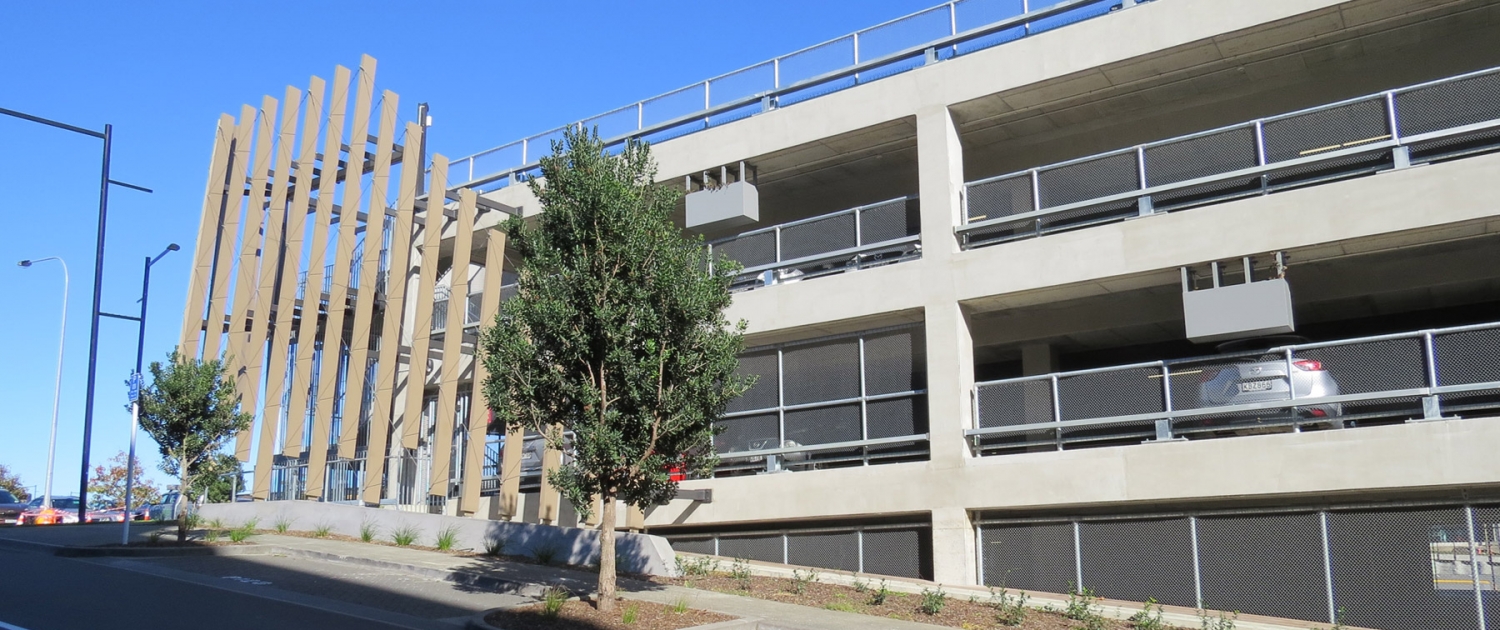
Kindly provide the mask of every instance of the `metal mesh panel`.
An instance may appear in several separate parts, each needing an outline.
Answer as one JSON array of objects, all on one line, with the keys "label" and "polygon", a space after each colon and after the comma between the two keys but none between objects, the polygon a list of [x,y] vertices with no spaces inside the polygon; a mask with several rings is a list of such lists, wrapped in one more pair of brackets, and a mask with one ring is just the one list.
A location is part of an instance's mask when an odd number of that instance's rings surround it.
[{"label": "metal mesh panel", "polygon": [[985,428],[1054,422],[1050,380],[1038,379],[981,386],[977,388],[979,417],[978,427]]},{"label": "metal mesh panel", "polygon": [[1102,597],[1132,601],[1145,601],[1149,596],[1169,605],[1194,606],[1196,600],[1194,583],[1190,525],[1186,518],[1168,520],[1114,521],[1082,524],[1080,535],[1083,571],[1083,585]]},{"label": "metal mesh panel", "polygon": [[901,199],[865,208],[859,211],[860,231],[861,244],[872,244],[918,234],[920,230],[919,217],[916,211],[916,203],[912,200]]},{"label": "metal mesh panel", "polygon": [[866,406],[868,439],[874,439],[926,433],[928,430],[926,396],[909,397],[868,402]]},{"label": "metal mesh panel", "polygon": [[783,227],[781,231],[781,260],[790,260],[808,256],[812,256],[855,247],[855,216],[851,213],[844,213],[817,220]]},{"label": "metal mesh panel", "polygon": [[852,337],[787,347],[783,352],[784,383],[785,387],[784,402],[789,405],[852,398],[860,395],[860,371],[858,341]]},{"label": "metal mesh panel", "polygon": [[1246,613],[1327,622],[1326,589],[1319,518],[1317,514],[1282,514],[1199,518],[1198,523],[1200,566],[1205,607],[1212,609],[1232,609]]},{"label": "metal mesh panel", "polygon": [[858,533],[851,531],[844,532],[800,533],[789,533],[787,540],[787,559],[789,564],[848,571],[859,571],[859,548]]},{"label": "metal mesh panel", "polygon": [[1029,212],[1035,210],[1032,183],[1030,174],[1022,174],[1013,177],[966,186],[967,220],[972,222],[1009,216]]},{"label": "metal mesh panel", "polygon": [[715,423],[724,429],[714,437],[716,453],[729,453],[774,448],[780,445],[780,423],[778,415],[774,413],[746,416],[719,420]]},{"label": "metal mesh panel", "polygon": [[784,561],[783,537],[779,534],[767,534],[751,536],[720,536],[719,541],[719,555],[732,558],[742,558],[767,562],[780,563]]},{"label": "metal mesh panel", "polygon": [[864,572],[870,574],[929,579],[932,575],[931,546],[931,531],[929,527],[914,527],[909,529],[892,529],[872,530],[863,532]]},{"label": "metal mesh panel", "polygon": [[1500,381],[1500,327],[1435,335],[1433,340],[1440,385],[1458,385]]},{"label": "metal mesh panel", "polygon": [[737,262],[747,268],[776,262],[776,252],[775,235],[772,231],[740,237],[713,245],[713,252],[716,259],[721,257],[728,258]]},{"label": "metal mesh panel", "polygon": [[1388,139],[1389,133],[1383,99],[1371,99],[1268,121],[1262,124],[1267,163],[1272,163],[1299,158]]},{"label": "metal mesh panel", "polygon": [[1400,128],[1403,135],[1413,135],[1443,130],[1500,118],[1500,73],[1493,73],[1420,88],[1394,95]]},{"label": "metal mesh panel", "polygon": [[680,537],[670,536],[666,538],[676,552],[695,553],[713,555],[716,551],[713,537]]},{"label": "metal mesh panel", "polygon": [[1048,233],[1080,228],[1138,215],[1138,207],[1136,199],[1130,199],[1099,204],[1043,216],[1038,218],[1037,223],[1038,230],[1042,233]]},{"label": "metal mesh panel", "polygon": [[1175,363],[1170,366],[1170,380],[1172,404],[1174,410],[1198,409],[1232,404],[1233,400],[1220,395],[1211,384],[1226,370],[1238,370],[1240,366],[1264,362],[1284,361],[1284,355],[1268,354],[1256,356],[1241,356],[1222,358],[1212,358],[1201,361]]},{"label": "metal mesh panel", "polygon": [[1062,420],[1073,420],[1148,413],[1164,411],[1163,394],[1159,370],[1154,368],[1136,368],[1060,377],[1058,385],[1060,403]]},{"label": "metal mesh panel", "polygon": [[865,377],[865,392],[870,395],[918,390],[926,387],[925,337],[922,329],[914,327],[882,333],[872,334],[865,337],[864,345]]},{"label": "metal mesh panel", "polygon": [[862,432],[860,410],[858,403],[844,405],[789,411],[785,412],[786,439],[804,445],[822,444],[838,442],[855,441],[862,439]]},{"label": "metal mesh panel", "polygon": [[1452,543],[1468,543],[1466,519],[1463,511],[1458,509],[1369,512],[1335,512],[1328,515],[1330,544],[1336,605],[1344,610],[1346,624],[1357,626],[1387,628],[1391,630],[1470,630],[1476,626],[1476,612],[1471,583],[1465,588],[1448,589],[1458,584],[1440,581],[1451,578],[1436,555],[1452,548]]},{"label": "metal mesh panel", "polygon": [[1069,523],[1051,524],[988,525],[981,528],[982,536],[983,578],[986,585],[1018,590],[1064,593],[1076,579],[1073,526]]},{"label": "metal mesh panel", "polygon": [[[1423,387],[1426,383],[1422,340],[1415,338],[1359,343],[1297,351],[1295,360],[1317,360],[1337,384],[1339,394],[1354,394]],[[1341,404],[1341,413],[1345,415],[1363,414],[1394,415],[1408,415],[1421,412],[1417,396]]]},{"label": "metal mesh panel", "polygon": [[1139,176],[1136,153],[1132,151],[1100,157],[1040,171],[1037,176],[1042,209],[1049,208],[1131,191],[1139,189]]},{"label": "metal mesh panel", "polygon": [[760,409],[775,408],[778,404],[779,396],[778,373],[778,355],[775,349],[744,354],[739,357],[737,375],[755,377],[756,381],[744,394],[730,402],[725,408],[728,413]]},{"label": "metal mesh panel", "polygon": [[1241,127],[1220,132],[1145,148],[1147,181],[1150,186],[1160,186],[1253,167],[1257,164],[1254,127]]}]

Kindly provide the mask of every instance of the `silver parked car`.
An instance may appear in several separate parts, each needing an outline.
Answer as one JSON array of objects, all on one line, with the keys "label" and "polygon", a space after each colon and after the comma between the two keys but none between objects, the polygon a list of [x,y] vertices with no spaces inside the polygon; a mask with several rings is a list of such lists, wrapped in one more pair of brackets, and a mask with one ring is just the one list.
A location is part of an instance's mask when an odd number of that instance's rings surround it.
[{"label": "silver parked car", "polygon": [[[1293,358],[1290,364],[1290,376],[1288,362],[1283,358],[1252,355],[1233,360],[1230,364],[1207,370],[1199,387],[1202,407],[1209,407],[1285,401],[1296,398],[1337,396],[1340,392],[1337,381],[1319,360]],[[1328,419],[1326,423],[1330,428],[1343,428],[1342,405],[1335,403],[1294,407],[1276,407],[1252,412],[1236,413],[1228,424],[1242,425],[1246,419],[1256,422],[1284,422],[1293,420]],[[1223,344],[1219,348],[1221,352],[1238,352],[1259,341],[1266,347],[1271,342],[1289,343],[1295,340],[1284,338]]]}]

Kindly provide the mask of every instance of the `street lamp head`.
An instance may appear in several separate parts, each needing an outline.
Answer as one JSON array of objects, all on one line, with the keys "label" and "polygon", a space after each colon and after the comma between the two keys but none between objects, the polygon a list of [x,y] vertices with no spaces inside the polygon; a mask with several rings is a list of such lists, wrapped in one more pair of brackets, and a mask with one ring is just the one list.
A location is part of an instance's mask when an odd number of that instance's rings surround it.
[{"label": "street lamp head", "polygon": [[28,267],[32,266],[32,260],[22,260],[17,263],[19,267]]},{"label": "street lamp head", "polygon": [[170,243],[167,248],[168,251],[180,251],[180,246],[175,243]]}]

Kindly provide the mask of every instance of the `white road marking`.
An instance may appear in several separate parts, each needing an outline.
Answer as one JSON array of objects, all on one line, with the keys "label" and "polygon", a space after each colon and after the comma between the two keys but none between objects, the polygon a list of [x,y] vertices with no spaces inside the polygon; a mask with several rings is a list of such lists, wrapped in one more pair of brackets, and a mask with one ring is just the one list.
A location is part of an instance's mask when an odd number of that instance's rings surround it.
[{"label": "white road marking", "polygon": [[273,582],[237,576],[223,576],[223,579],[235,580],[236,581],[248,584],[257,585],[271,585]]},{"label": "white road marking", "polygon": [[27,630],[27,629],[17,626],[5,623],[0,621],[0,630]]}]

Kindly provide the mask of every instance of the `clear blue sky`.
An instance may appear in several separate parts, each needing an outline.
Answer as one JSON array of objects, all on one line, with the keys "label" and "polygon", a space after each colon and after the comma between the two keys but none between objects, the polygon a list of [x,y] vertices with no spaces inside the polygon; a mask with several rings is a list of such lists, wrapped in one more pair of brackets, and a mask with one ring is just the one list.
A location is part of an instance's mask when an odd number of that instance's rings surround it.
[{"label": "clear blue sky", "polygon": [[[421,100],[433,107],[432,150],[456,157],[528,136],[933,5],[937,0],[786,0],[709,4],[685,0],[557,0],[550,2],[367,2],[45,2],[10,8],[0,26],[0,106],[91,128],[115,127],[113,178],[156,189],[153,195],[113,188],[103,298],[105,311],[135,313],[143,259],[174,241],[184,247],[154,267],[146,360],[165,358],[178,334],[216,117],[269,94],[279,98],[288,84],[304,88],[310,74],[330,78],[336,63],[355,69],[363,52],[379,59],[377,87],[400,93],[407,121]],[[99,168],[99,141],[0,116],[0,419],[0,461],[30,484],[42,484],[51,415],[62,278],[55,262],[19,269],[14,261],[55,255],[66,258],[72,274],[54,494],[75,494],[78,488]],[[106,318],[102,323],[91,460],[97,463],[126,448],[129,424],[123,382],[134,363],[135,324]],[[155,445],[145,438],[140,448],[149,476],[161,481]]]}]

